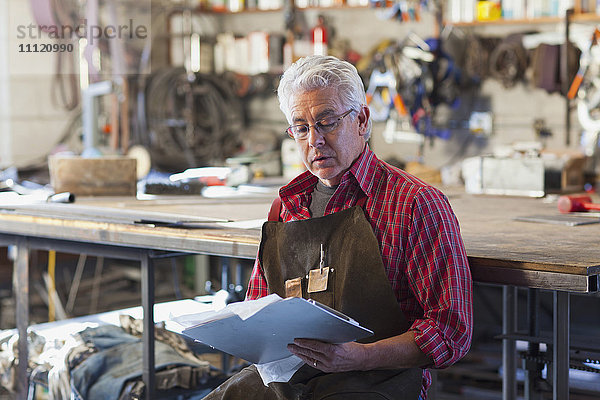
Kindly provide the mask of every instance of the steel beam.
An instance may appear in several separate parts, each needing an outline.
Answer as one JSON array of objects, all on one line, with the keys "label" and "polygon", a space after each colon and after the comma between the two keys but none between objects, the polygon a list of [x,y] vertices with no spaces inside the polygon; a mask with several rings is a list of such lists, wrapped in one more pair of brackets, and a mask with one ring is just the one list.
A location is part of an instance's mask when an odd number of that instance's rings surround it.
[{"label": "steel beam", "polygon": [[16,382],[16,398],[19,400],[24,400],[28,398],[28,373],[27,369],[28,363],[28,355],[27,332],[29,321],[29,249],[27,239],[22,238],[17,241],[16,248],[16,258],[14,263],[13,280],[13,289],[16,299],[16,323],[19,336],[18,345],[18,362]]},{"label": "steel beam", "polygon": [[552,374],[553,376],[553,399],[558,400],[569,400],[569,366],[570,358],[569,354],[570,338],[570,293],[562,291],[556,291],[553,295],[554,308],[553,323],[553,333],[554,337]]},{"label": "steel beam", "polygon": [[154,270],[149,252],[145,251],[141,253],[142,293],[143,323],[143,334],[142,338],[143,344],[143,378],[146,388],[146,400],[153,400],[155,397],[155,379],[154,324]]},{"label": "steel beam", "polygon": [[[503,400],[517,400],[516,370],[516,348],[515,341],[509,338],[505,338],[502,342],[503,346],[502,353],[503,377],[502,385],[503,383],[502,396]],[[517,316],[517,291],[516,287],[510,286],[503,286],[503,324],[502,329],[503,335],[510,335],[515,332],[517,325],[516,314]]]}]

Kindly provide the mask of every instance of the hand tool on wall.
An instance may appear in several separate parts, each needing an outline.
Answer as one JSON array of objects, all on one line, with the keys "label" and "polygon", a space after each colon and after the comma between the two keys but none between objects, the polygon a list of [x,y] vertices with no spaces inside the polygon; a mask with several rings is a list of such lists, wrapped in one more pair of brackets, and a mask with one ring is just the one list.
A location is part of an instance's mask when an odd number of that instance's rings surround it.
[{"label": "hand tool on wall", "polygon": [[82,157],[96,157],[102,154],[98,149],[99,141],[99,136],[98,127],[96,122],[98,114],[97,98],[112,93],[114,89],[112,80],[100,81],[102,82],[91,83],[86,89],[82,90],[82,109],[83,137],[84,149],[82,153]]},{"label": "hand tool on wall", "polygon": [[[397,83],[395,76],[391,70],[387,70],[383,72],[377,69],[374,69],[371,74],[369,81],[369,85],[366,92],[367,105],[370,105],[374,97],[375,92],[377,88],[383,88],[387,89],[389,94],[388,97],[391,101],[399,116],[404,117],[408,114],[406,107],[402,98],[396,89]],[[382,115],[386,120],[389,114],[389,109],[385,111],[385,116]]]},{"label": "hand tool on wall", "polygon": [[593,46],[597,44],[600,38],[600,30],[597,28],[595,28],[591,39],[589,48],[587,52],[582,52],[580,60],[580,66],[573,81],[567,94],[567,98],[571,100],[574,99],[582,83],[587,70],[591,62],[591,50]]},{"label": "hand tool on wall", "polygon": [[591,210],[596,210],[600,211],[600,204],[592,202],[591,197],[586,195],[567,195],[559,197],[558,202],[558,209],[561,213],[578,212],[583,212]]}]

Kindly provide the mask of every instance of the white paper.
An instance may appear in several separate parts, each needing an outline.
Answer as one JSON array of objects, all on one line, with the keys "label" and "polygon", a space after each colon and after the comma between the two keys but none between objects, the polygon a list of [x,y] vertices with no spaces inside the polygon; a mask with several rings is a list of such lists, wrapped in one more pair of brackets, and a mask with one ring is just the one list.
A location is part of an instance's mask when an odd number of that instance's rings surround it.
[{"label": "white paper", "polygon": [[304,363],[299,357],[292,355],[292,356],[279,360],[262,364],[256,364],[256,367],[260,376],[265,386],[272,382],[288,382],[297,370],[301,368]]},{"label": "white paper", "polygon": [[246,301],[231,303],[219,310],[213,311],[209,311],[172,317],[171,320],[187,328],[193,326],[202,324],[211,321],[226,318],[236,314],[244,321],[269,304],[283,300],[281,297],[276,294],[272,294],[253,301]]},{"label": "white paper", "polygon": [[[180,333],[214,348],[256,364],[266,364],[287,359],[292,355],[286,347],[296,338],[303,337],[333,343],[342,343],[368,337],[374,333],[368,329],[357,325],[344,315],[315,302],[293,297],[284,299],[275,294],[256,300],[233,303],[218,312],[201,313],[175,318],[178,323],[189,326]],[[288,379],[298,368],[297,362],[288,361],[263,367],[265,381],[282,380]]]}]

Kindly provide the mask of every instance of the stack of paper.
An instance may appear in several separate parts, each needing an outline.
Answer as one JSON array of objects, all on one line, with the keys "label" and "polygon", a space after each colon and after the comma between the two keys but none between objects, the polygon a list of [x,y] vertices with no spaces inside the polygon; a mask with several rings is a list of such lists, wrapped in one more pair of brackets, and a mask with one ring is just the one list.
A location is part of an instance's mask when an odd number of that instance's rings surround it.
[{"label": "stack of paper", "polygon": [[331,343],[343,343],[371,336],[373,332],[361,326],[350,318],[315,301],[292,297],[284,299],[274,294],[257,300],[233,303],[219,311],[182,316],[173,319],[185,327],[181,333],[191,338],[222,351],[256,364],[262,364],[283,359],[291,355],[286,346],[293,342],[294,338],[309,338]]}]

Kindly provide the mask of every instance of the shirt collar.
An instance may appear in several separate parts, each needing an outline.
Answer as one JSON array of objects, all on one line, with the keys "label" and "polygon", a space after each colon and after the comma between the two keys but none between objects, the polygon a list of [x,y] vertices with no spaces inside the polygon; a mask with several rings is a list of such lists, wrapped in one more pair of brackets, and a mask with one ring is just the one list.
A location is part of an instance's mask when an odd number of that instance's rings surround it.
[{"label": "shirt collar", "polygon": [[305,171],[293,179],[288,184],[279,189],[280,197],[283,198],[298,195],[304,192],[312,192],[314,188],[318,181],[318,178],[309,171]]},{"label": "shirt collar", "polygon": [[350,174],[353,175],[362,191],[368,196],[371,197],[371,192],[374,185],[375,175],[378,160],[374,153],[369,148],[368,144],[366,144],[365,148],[356,161],[352,165],[347,173],[342,177],[342,183],[345,179],[349,179]]},{"label": "shirt collar", "polygon": [[[374,177],[378,159],[366,143],[363,151],[349,169],[343,176],[340,184],[344,184],[354,177],[362,191],[368,196],[370,196],[374,183]],[[288,197],[311,193],[318,181],[317,177],[308,171],[305,171],[294,179],[288,184],[280,189],[280,196],[283,200]]]}]

